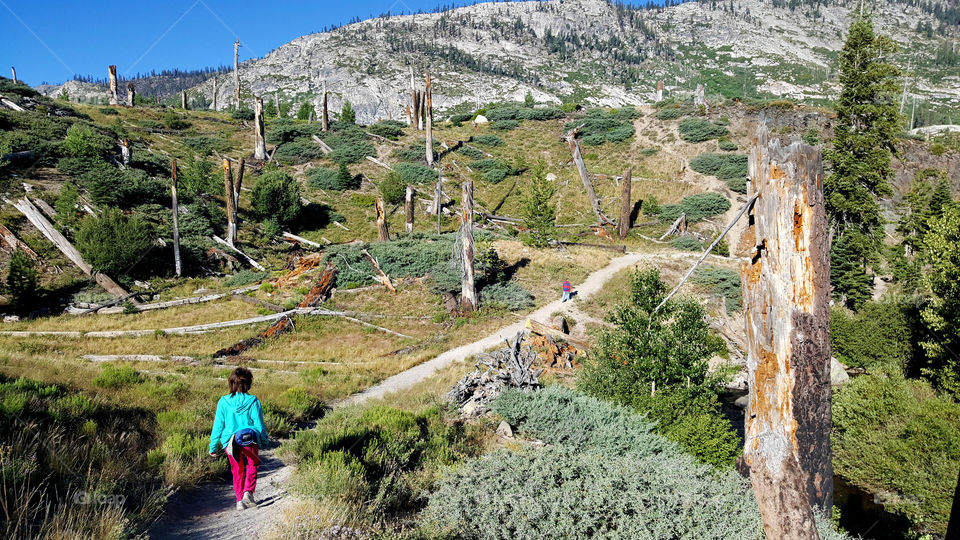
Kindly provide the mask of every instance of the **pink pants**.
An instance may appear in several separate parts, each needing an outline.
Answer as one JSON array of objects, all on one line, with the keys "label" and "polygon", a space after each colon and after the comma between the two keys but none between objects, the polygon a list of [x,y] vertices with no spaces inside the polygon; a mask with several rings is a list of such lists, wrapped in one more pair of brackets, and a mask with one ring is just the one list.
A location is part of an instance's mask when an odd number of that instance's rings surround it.
[{"label": "pink pants", "polygon": [[260,463],[257,444],[244,447],[236,446],[240,450],[238,454],[239,461],[228,454],[228,459],[230,464],[233,480],[233,486],[235,491],[237,502],[242,499],[244,492],[254,492],[256,487],[258,467]]}]

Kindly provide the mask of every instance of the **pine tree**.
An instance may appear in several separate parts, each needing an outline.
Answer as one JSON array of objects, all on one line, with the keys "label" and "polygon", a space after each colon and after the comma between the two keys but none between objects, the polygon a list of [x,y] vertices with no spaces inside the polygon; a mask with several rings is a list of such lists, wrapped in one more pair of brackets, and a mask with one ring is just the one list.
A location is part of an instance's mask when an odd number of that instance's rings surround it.
[{"label": "pine tree", "polygon": [[533,179],[522,202],[521,211],[524,226],[530,230],[527,240],[530,244],[539,247],[545,247],[555,236],[555,225],[557,206],[551,200],[557,189],[546,179],[545,164],[542,158],[535,166],[533,170]]},{"label": "pine tree", "polygon": [[921,258],[924,265],[923,283],[931,298],[921,311],[921,317],[928,330],[920,343],[926,354],[927,360],[922,372],[940,388],[956,396],[960,396],[960,361],[955,351],[960,351],[960,206],[952,203],[944,206],[940,217],[932,218],[929,223],[930,231],[924,239],[924,249]]},{"label": "pine tree", "polygon": [[872,291],[872,269],[878,265],[883,244],[883,223],[877,198],[892,196],[889,180],[892,176],[891,156],[895,151],[895,139],[901,122],[896,103],[898,69],[885,61],[895,49],[895,44],[888,37],[874,34],[872,21],[867,15],[854,19],[840,57],[842,89],[837,109],[837,119],[833,147],[823,153],[833,172],[823,181],[826,206],[834,234],[833,239],[831,280],[836,298],[844,298],[851,308]]},{"label": "pine tree", "polygon": [[16,250],[11,258],[6,281],[7,289],[11,297],[11,306],[16,313],[24,312],[33,307],[37,291],[37,272],[31,259],[22,250]]},{"label": "pine tree", "polygon": [[345,101],[343,105],[341,110],[340,121],[345,123],[352,124],[356,123],[356,114],[349,101]]}]

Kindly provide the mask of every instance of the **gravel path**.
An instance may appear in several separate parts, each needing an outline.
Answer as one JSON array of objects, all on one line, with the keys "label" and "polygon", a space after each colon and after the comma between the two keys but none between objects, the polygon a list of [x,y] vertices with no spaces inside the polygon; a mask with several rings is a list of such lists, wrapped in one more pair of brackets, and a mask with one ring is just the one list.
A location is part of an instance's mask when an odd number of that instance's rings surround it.
[{"label": "gravel path", "polygon": [[[213,539],[256,538],[281,521],[283,510],[293,502],[286,489],[293,472],[293,467],[285,464],[275,457],[272,449],[262,452],[262,461],[256,494],[262,505],[255,509],[236,511],[232,486],[225,481],[207,484],[177,493],[168,505],[164,516],[150,529],[150,539]],[[480,340],[445,352],[430,360],[386,379],[375,386],[337,402],[336,406],[358,404],[409,388],[434,374],[437,370],[501,344],[524,328],[525,319],[507,326]],[[685,258],[696,254],[671,254],[667,256],[651,254],[630,253],[614,259],[605,267],[589,275],[583,283],[574,284],[575,298],[588,298],[599,291],[608,280],[619,271],[649,258]],[[527,315],[531,318],[545,320],[556,312],[566,312],[574,308],[574,302],[564,304],[558,299]]]}]

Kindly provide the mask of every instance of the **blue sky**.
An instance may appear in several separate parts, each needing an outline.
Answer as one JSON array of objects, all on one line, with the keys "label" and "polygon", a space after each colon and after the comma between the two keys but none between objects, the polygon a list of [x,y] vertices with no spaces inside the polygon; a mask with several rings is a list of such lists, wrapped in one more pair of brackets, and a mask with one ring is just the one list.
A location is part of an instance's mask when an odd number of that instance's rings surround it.
[{"label": "blue sky", "polygon": [[233,42],[237,37],[241,40],[240,59],[259,57],[299,36],[321,30],[326,26],[345,24],[355,17],[363,19],[386,12],[430,11],[439,5],[472,4],[473,0],[289,0],[270,2],[257,2],[218,0],[164,0],[160,2],[100,0],[45,1],[41,0],[0,0],[0,74],[9,77],[9,66],[16,66],[18,77],[33,86],[42,82],[59,83],[78,74],[106,77],[108,64],[116,64],[119,75],[133,77],[136,73],[171,68],[189,69],[232,64]]}]

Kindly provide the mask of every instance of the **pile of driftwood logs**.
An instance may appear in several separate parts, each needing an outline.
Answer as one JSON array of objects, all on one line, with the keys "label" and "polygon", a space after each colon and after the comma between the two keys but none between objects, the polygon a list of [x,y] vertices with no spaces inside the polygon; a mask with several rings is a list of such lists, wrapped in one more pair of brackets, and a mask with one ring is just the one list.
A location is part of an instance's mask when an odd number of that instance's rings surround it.
[{"label": "pile of driftwood logs", "polygon": [[588,345],[585,341],[572,337],[565,317],[557,316],[550,321],[550,326],[531,319],[527,319],[526,326],[530,333],[529,342],[538,355],[539,360],[538,364],[551,371],[571,371],[581,365],[576,360],[577,355],[586,351]]},{"label": "pile of driftwood logs", "polygon": [[528,346],[523,351],[524,333],[519,331],[512,344],[508,342],[506,347],[492,353],[479,355],[475,371],[466,375],[446,394],[446,399],[457,405],[463,416],[472,417],[480,416],[489,410],[488,404],[508,388],[531,390],[540,389],[539,376],[543,370],[533,370],[532,366],[538,355]]}]

